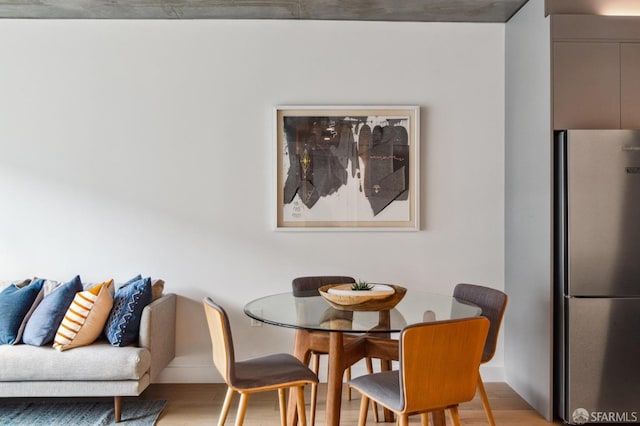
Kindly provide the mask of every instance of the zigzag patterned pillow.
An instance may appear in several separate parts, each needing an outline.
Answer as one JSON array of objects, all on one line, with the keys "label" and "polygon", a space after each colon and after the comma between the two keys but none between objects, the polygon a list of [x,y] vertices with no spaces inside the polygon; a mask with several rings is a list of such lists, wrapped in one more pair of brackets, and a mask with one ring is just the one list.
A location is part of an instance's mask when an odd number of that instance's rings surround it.
[{"label": "zigzag patterned pillow", "polygon": [[143,309],[152,301],[152,294],[151,279],[147,277],[143,279],[132,280],[116,290],[114,298],[114,304],[105,327],[105,333],[110,343],[114,346],[126,346],[137,341],[139,330],[141,317]]},{"label": "zigzag patterned pillow", "polygon": [[63,319],[57,331],[54,341],[53,347],[58,350],[62,351],[76,347],[88,345],[94,342],[100,335],[113,305],[113,299],[108,288],[113,284],[113,280],[109,280],[84,291],[76,293],[76,294]]}]

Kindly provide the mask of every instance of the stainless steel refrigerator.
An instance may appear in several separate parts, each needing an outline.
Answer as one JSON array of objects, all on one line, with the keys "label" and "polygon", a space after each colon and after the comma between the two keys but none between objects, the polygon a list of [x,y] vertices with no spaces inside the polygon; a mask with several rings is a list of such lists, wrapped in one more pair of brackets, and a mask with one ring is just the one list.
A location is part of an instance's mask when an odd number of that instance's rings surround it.
[{"label": "stainless steel refrigerator", "polygon": [[555,133],[554,269],[555,273],[555,389],[557,414],[566,422],[572,424],[597,423],[640,423],[640,130],[567,130]]}]

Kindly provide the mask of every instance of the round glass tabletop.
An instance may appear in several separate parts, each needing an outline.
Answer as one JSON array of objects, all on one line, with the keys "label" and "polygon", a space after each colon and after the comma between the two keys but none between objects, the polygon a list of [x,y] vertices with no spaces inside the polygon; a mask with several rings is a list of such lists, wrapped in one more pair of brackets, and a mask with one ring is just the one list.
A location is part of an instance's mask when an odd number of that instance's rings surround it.
[{"label": "round glass tabletop", "polygon": [[408,325],[418,323],[479,316],[481,312],[480,307],[461,302],[450,296],[410,289],[402,300],[392,310],[376,311],[351,311],[334,309],[322,296],[304,297],[294,297],[292,292],[271,295],[255,299],[245,305],[244,312],[250,317],[262,322],[283,327],[312,330],[366,333],[390,333],[399,332]]}]

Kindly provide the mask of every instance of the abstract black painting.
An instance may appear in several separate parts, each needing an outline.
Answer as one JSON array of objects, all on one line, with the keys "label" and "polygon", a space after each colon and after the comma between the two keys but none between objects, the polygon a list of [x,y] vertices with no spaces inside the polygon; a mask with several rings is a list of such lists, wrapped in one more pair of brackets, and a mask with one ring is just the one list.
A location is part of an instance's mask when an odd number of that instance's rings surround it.
[{"label": "abstract black painting", "polygon": [[276,107],[275,112],[277,155],[277,229],[395,229],[418,230],[418,162],[419,108],[415,106],[405,107],[298,107]]}]

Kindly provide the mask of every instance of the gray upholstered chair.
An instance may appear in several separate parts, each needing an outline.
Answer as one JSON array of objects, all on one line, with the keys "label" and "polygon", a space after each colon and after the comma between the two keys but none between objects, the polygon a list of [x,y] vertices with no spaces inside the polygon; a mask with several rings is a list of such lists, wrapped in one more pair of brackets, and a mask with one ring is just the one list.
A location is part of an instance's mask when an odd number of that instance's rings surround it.
[{"label": "gray upholstered chair", "polygon": [[489,326],[489,320],[482,317],[435,322],[427,322],[407,326],[401,332],[399,340],[399,370],[376,373],[357,377],[349,383],[362,394],[358,425],[365,426],[369,400],[374,400],[398,415],[399,426],[407,426],[409,415],[419,414],[423,415],[422,424],[427,424],[426,417],[430,411],[449,409],[455,426],[460,424],[457,407],[459,403],[470,401],[475,395],[481,357]]},{"label": "gray upholstered chair", "polygon": [[[320,295],[319,288],[325,285],[343,283],[356,283],[355,278],[347,276],[306,276],[294,278],[292,282],[292,290],[294,297],[311,297]],[[315,419],[315,413],[316,407],[314,402],[317,398],[317,386],[312,385],[311,393],[312,403],[310,410],[311,424]],[[320,356],[327,353],[312,351],[312,369],[317,375],[319,371],[319,364]],[[372,362],[370,358],[366,358],[367,372],[372,373]],[[347,383],[351,378],[351,368],[346,369],[346,377]],[[347,399],[351,400],[351,388],[347,386]],[[377,411],[374,407],[374,412],[377,422]]]},{"label": "gray upholstered chair", "polygon": [[224,379],[228,387],[218,423],[218,426],[224,425],[232,400],[234,392],[240,393],[241,397],[235,422],[236,426],[242,425],[245,417],[249,396],[253,393],[274,390],[278,390],[281,420],[282,426],[286,425],[286,404],[285,391],[288,387],[297,391],[297,403],[298,417],[302,426],[306,425],[304,398],[304,386],[308,384],[317,385],[318,378],[309,368],[292,355],[283,353],[264,356],[236,362],[230,325],[226,311],[207,296],[203,301],[213,349],[213,359],[215,366]]},{"label": "gray upholstered chair", "polygon": [[355,283],[355,279],[353,277],[343,276],[304,276],[300,277],[294,278],[292,282],[292,292],[295,297],[311,297],[320,295],[319,288],[325,285],[331,284],[348,283]]},{"label": "gray upholstered chair", "polygon": [[[508,299],[507,295],[499,290],[478,285],[461,283],[456,285],[454,289],[453,296],[458,300],[464,302],[469,302],[478,306],[482,309],[482,316],[486,317],[490,322],[489,332],[484,347],[481,363],[485,363],[491,360],[495,353],[500,327],[505,311]],[[495,426],[495,422],[481,376],[479,373],[477,386],[488,421],[491,426]]]}]

